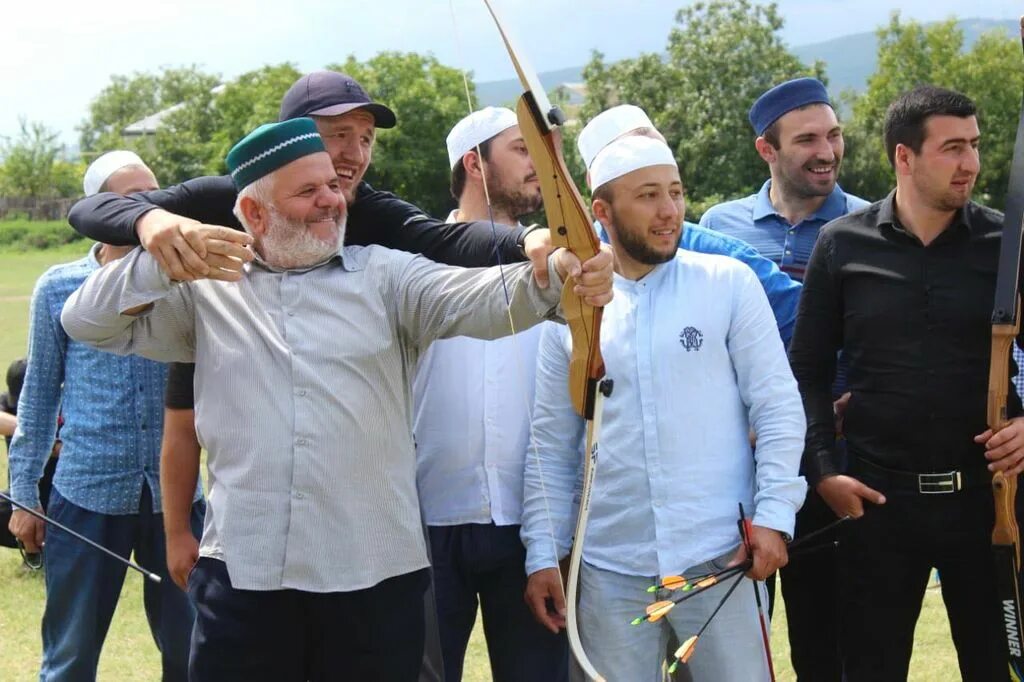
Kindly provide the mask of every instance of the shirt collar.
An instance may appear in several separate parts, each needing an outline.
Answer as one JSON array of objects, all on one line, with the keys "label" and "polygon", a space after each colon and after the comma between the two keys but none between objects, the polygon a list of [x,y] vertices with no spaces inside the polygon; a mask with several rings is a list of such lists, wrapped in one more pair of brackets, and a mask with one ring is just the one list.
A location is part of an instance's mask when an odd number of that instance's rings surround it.
[{"label": "shirt collar", "polygon": [[338,261],[344,268],[346,264],[343,256],[344,250],[343,248],[323,261],[313,265],[301,268],[282,268],[270,265],[263,260],[260,254],[253,249],[254,257],[253,261],[245,265],[246,272],[250,271],[252,267],[257,266],[270,272],[279,273],[303,273],[308,272]]},{"label": "shirt collar", "polygon": [[[906,234],[910,234],[898,221],[895,211],[895,197],[896,191],[894,188],[880,203],[877,214],[876,227],[888,225]],[[957,210],[947,232],[959,228],[966,228],[973,238],[983,233],[970,221],[970,213],[967,209],[969,203]]]},{"label": "shirt collar", "polygon": [[[819,220],[823,222],[827,222],[842,216],[847,212],[846,194],[837,182],[835,187],[816,212],[815,212],[803,220]],[[771,179],[764,183],[756,196],[753,211],[753,218],[756,222],[766,217],[779,215],[772,204],[770,197]]]}]

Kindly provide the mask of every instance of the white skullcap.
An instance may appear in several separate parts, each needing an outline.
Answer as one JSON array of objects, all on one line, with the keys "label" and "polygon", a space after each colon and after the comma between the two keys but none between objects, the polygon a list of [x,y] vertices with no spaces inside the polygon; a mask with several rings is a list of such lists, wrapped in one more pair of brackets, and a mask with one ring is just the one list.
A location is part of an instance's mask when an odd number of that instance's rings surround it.
[{"label": "white skullcap", "polygon": [[627,104],[613,107],[595,116],[581,131],[577,141],[578,149],[587,168],[589,170],[598,153],[611,142],[626,133],[644,127],[654,128],[653,124],[645,112],[639,107]]},{"label": "white skullcap", "polygon": [[138,155],[133,152],[124,150],[118,150],[105,153],[93,161],[86,170],[83,181],[83,187],[86,196],[96,195],[109,177],[122,168],[135,165],[146,167],[146,165]]},{"label": "white skullcap", "polygon": [[677,167],[673,154],[669,147],[661,141],[643,136],[628,136],[616,140],[602,149],[596,156],[590,169],[590,175],[594,190],[616,179],[636,170],[652,166],[667,165]]},{"label": "white skullcap", "polygon": [[487,107],[470,114],[456,124],[446,138],[450,166],[453,170],[463,156],[474,148],[510,128],[519,124],[515,113],[509,109],[497,107]]}]

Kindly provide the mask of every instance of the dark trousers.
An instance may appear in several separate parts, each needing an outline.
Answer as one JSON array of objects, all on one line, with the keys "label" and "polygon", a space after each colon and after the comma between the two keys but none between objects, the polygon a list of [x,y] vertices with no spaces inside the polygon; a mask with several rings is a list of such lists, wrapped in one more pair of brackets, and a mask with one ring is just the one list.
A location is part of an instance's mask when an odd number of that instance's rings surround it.
[{"label": "dark trousers", "polygon": [[940,571],[942,592],[963,679],[972,682],[1004,682],[1008,679],[1007,652],[995,582],[990,533],[994,523],[994,502],[990,488],[980,487],[953,494],[933,494],[903,493],[886,489],[883,483],[857,476],[887,496],[885,505],[865,504],[865,516],[845,526],[839,551],[843,612],[844,667],[847,682],[895,682],[907,679],[915,628],[932,567]]},{"label": "dark trousers", "polygon": [[[837,539],[835,531],[809,541],[812,546],[825,545],[825,548],[791,558],[787,566],[781,569],[781,587],[786,613],[792,664],[798,680],[805,682],[841,682],[843,678],[840,648],[840,604],[837,553],[831,543]],[[795,540],[834,521],[837,517],[823,500],[812,489],[796,518]]]},{"label": "dark trousers", "polygon": [[188,588],[197,610],[189,667],[190,682],[316,682],[325,681],[380,682],[416,682],[422,665],[424,634],[423,594],[429,580],[428,568],[387,579],[370,588],[349,592],[317,593],[288,589],[268,591],[243,590],[232,587],[225,562],[201,556],[189,577]]},{"label": "dark trousers", "polygon": [[429,526],[436,597],[446,681],[457,682],[462,679],[464,657],[479,606],[482,617],[494,682],[557,682],[568,679],[568,645],[565,633],[553,634],[536,622],[523,598],[527,580],[524,569],[525,551],[519,537],[519,526],[496,526],[492,524],[467,524],[455,526]]},{"label": "dark trousers", "polygon": [[[40,679],[72,682],[94,680],[100,653],[124,583],[127,567],[59,530],[49,527],[46,531],[44,561],[47,600],[42,622],[43,656]],[[78,507],[61,496],[57,488],[53,488],[47,509],[53,519],[125,557],[132,553],[140,565],[162,576],[160,585],[144,580],[144,606],[150,629],[161,655],[162,679],[166,682],[186,679],[189,644],[194,612],[188,598],[167,576],[163,514],[153,513],[150,489],[144,484],[138,514],[122,515],[101,514]],[[199,537],[205,503],[200,501],[192,507],[192,531]],[[133,572],[132,579],[142,579]]]}]

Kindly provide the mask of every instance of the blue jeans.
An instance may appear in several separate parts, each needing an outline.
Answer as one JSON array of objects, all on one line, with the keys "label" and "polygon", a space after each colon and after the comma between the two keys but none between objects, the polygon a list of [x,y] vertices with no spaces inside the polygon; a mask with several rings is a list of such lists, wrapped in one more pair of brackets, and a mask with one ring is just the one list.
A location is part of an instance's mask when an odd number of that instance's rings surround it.
[{"label": "blue jeans", "polygon": [[[648,594],[645,589],[657,580],[654,576],[629,576],[599,569],[584,562],[581,571],[579,616],[582,643],[595,668],[610,682],[662,682],[666,649],[671,629],[681,643],[697,633],[732,584],[732,579],[682,603],[660,621],[630,625],[631,620],[643,613],[647,604],[672,594],[664,591],[655,595]],[[688,666],[694,682],[767,682],[769,675],[751,580],[744,578],[700,638]],[[690,577],[720,570],[725,567],[732,553],[727,557],[694,566],[683,574]]]},{"label": "blue jeans", "polygon": [[[44,560],[47,599],[42,623],[43,659],[40,675],[41,682],[74,682],[95,680],[99,657],[125,578],[127,567],[102,553],[53,527],[46,528]],[[160,585],[144,580],[144,605],[151,632],[161,653],[164,682],[186,680],[190,636],[195,614],[187,596],[168,577],[162,514],[152,512],[152,496],[144,484],[138,514],[110,515],[93,512],[74,505],[53,488],[47,511],[53,519],[126,558],[133,550],[136,562],[164,578]],[[191,522],[194,535],[200,536],[205,503],[200,501],[193,505]],[[133,572],[133,579],[144,579]]]}]

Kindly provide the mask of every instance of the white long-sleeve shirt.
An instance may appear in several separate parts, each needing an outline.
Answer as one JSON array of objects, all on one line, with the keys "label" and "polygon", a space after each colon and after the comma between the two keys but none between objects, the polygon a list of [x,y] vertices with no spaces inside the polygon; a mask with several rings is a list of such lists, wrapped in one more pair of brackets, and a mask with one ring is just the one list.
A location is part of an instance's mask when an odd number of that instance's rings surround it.
[{"label": "white long-sleeve shirt", "polygon": [[[671,575],[725,553],[738,544],[738,503],[742,503],[755,524],[792,534],[797,512],[803,501],[807,486],[798,472],[805,434],[805,419],[800,398],[765,293],[750,268],[731,258],[682,251],[638,281],[615,277],[614,300],[605,308],[601,330],[601,345],[608,377],[614,379],[614,391],[604,404],[604,418],[583,559],[597,567],[629,575]],[[568,329],[555,326],[545,329],[539,352],[534,428],[541,468],[532,456],[526,459],[523,537],[528,549],[527,573],[556,565],[552,534],[562,555],[571,542],[573,495],[582,461],[578,453],[584,425],[570,405],[566,373],[571,345]],[[752,428],[757,434],[756,454],[752,452],[747,432]]]}]

